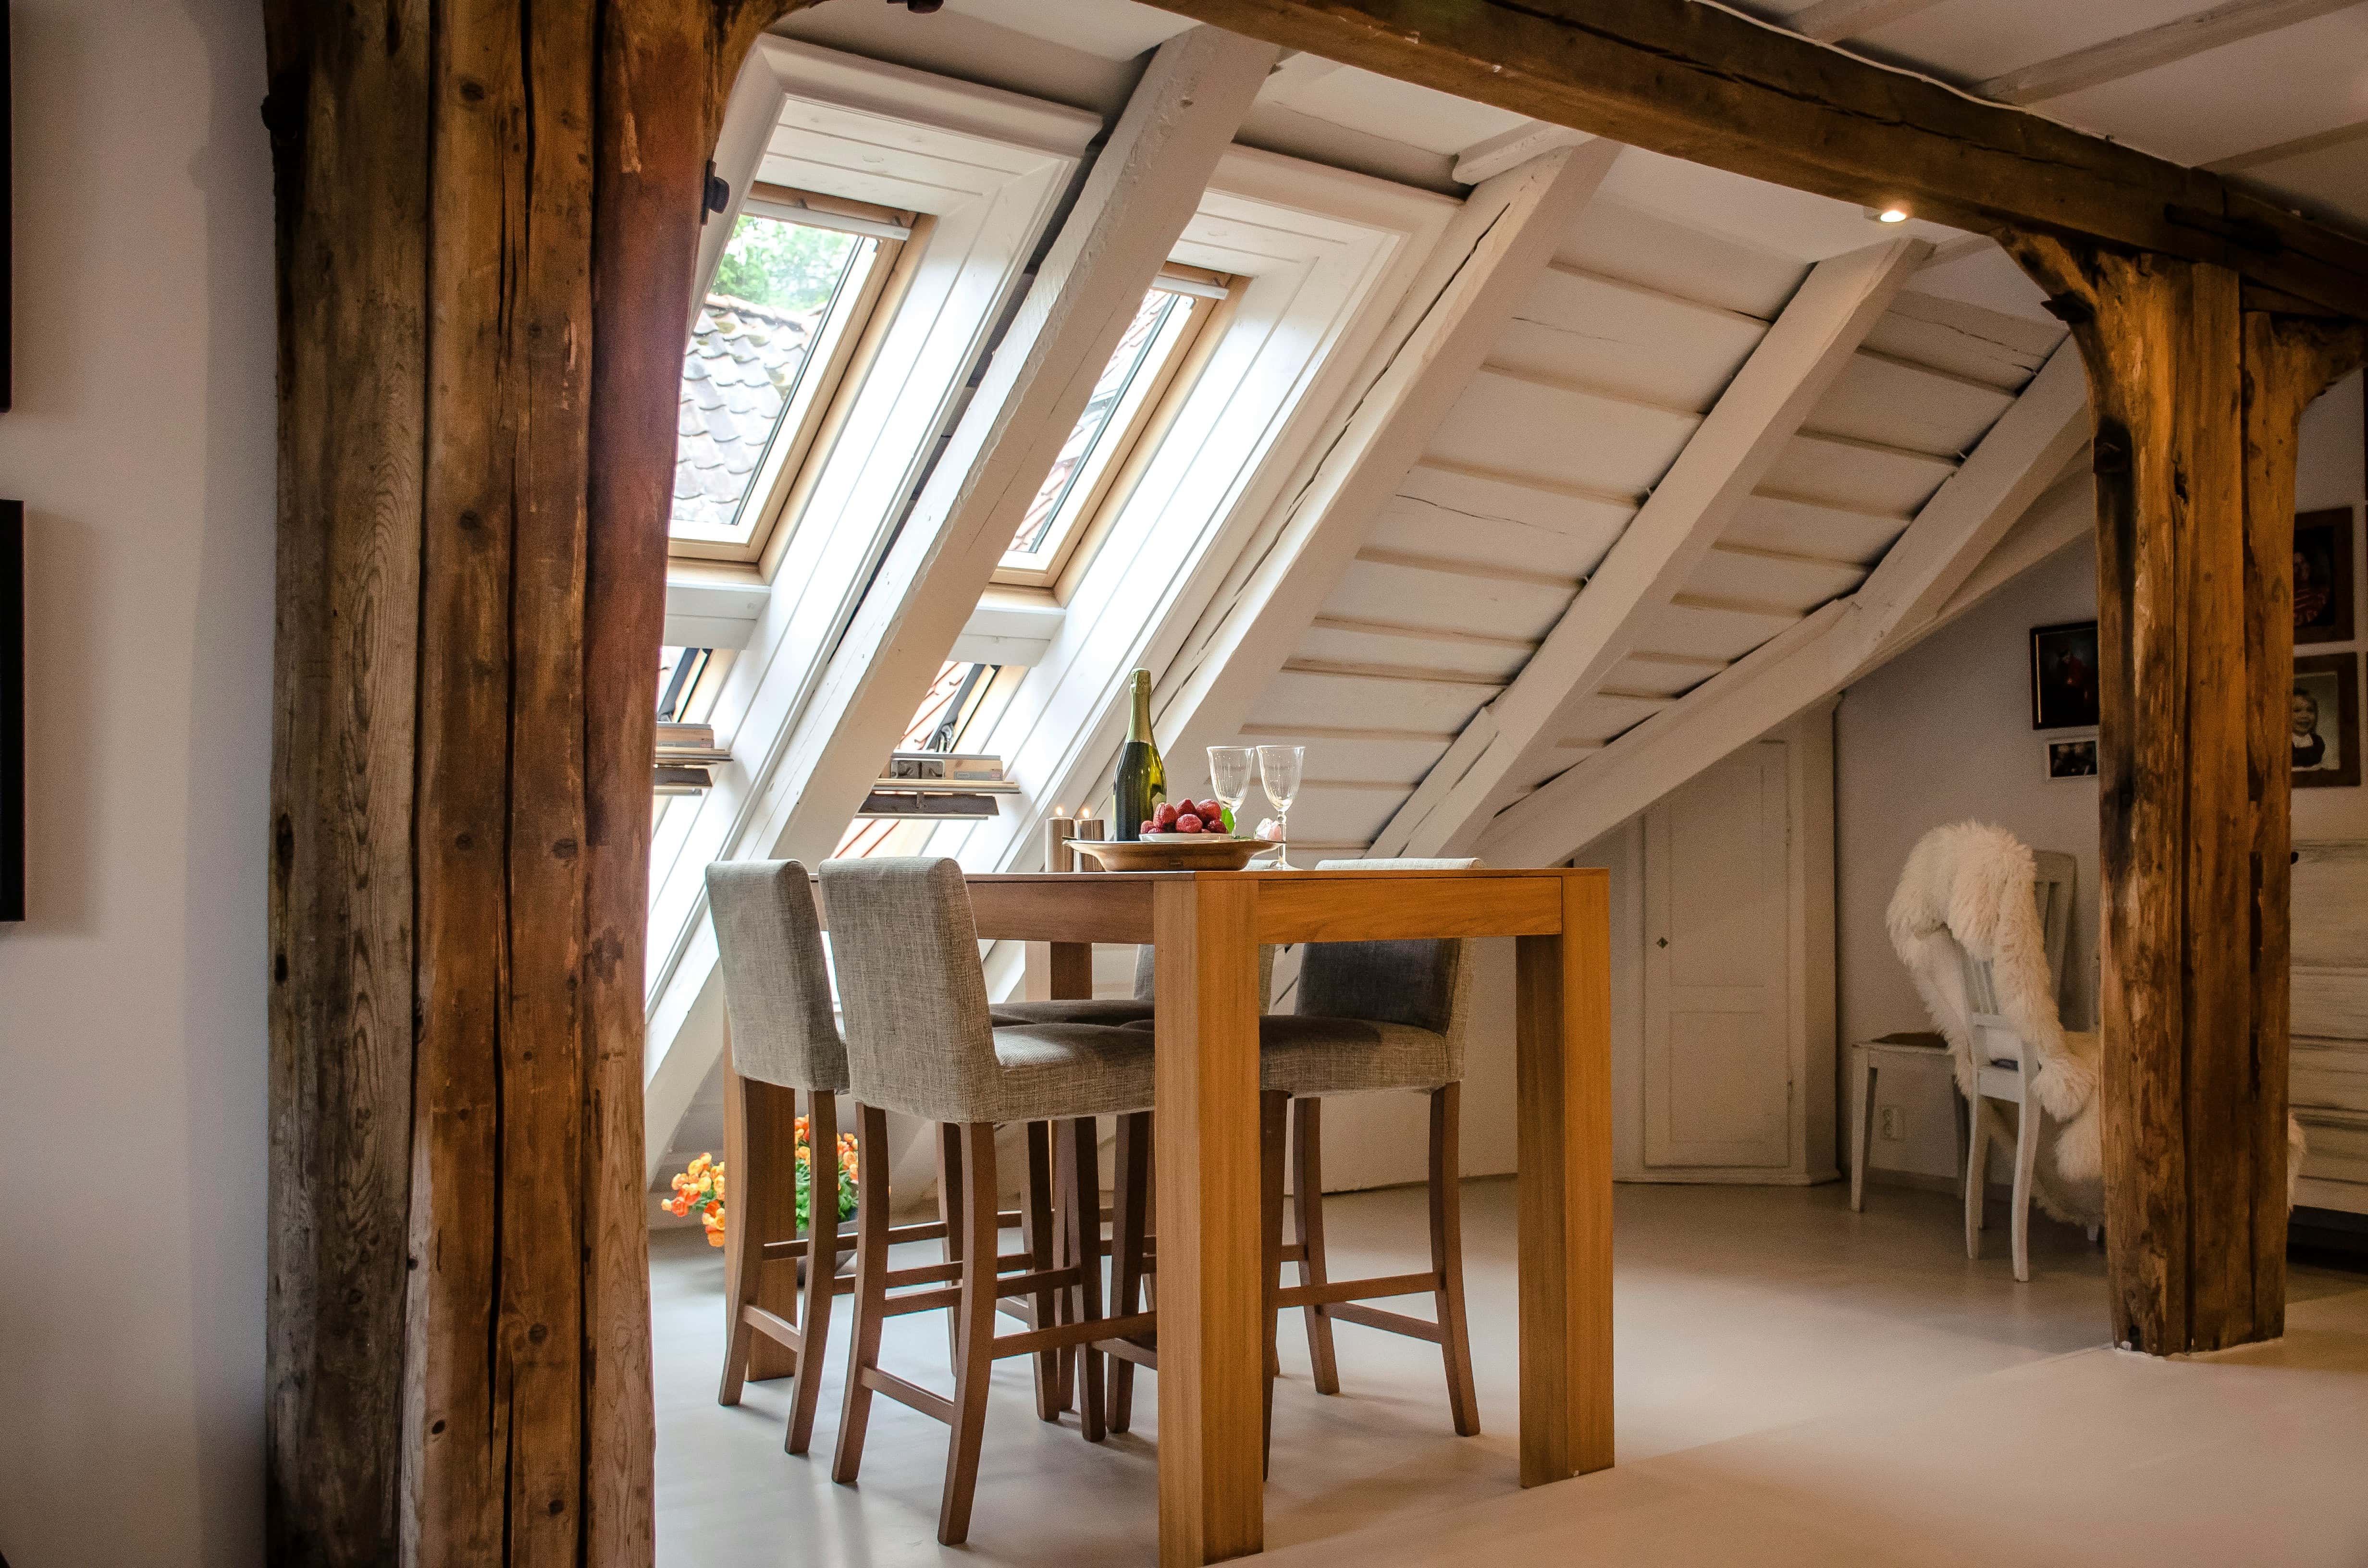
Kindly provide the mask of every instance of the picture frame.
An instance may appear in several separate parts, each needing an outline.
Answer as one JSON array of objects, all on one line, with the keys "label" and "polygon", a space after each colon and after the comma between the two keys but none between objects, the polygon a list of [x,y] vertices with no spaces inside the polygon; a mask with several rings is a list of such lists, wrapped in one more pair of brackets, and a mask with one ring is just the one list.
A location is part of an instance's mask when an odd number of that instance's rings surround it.
[{"label": "picture frame", "polygon": [[2094,728],[2100,722],[2098,622],[2093,619],[2032,628],[2030,650],[2033,730]]},{"label": "picture frame", "polygon": [[2351,652],[2296,657],[2289,734],[2296,762],[2291,777],[2294,788],[2357,787],[2362,781],[2360,731],[2359,653]]},{"label": "picture frame", "polygon": [[2300,514],[2294,521],[2292,597],[2294,643],[2298,646],[2351,642],[2355,636],[2353,514],[2345,506]]},{"label": "picture frame", "polygon": [[2069,739],[2053,739],[2043,742],[2046,762],[2046,776],[2052,781],[2083,778],[2095,778],[2098,775],[2098,738],[2091,736]]}]

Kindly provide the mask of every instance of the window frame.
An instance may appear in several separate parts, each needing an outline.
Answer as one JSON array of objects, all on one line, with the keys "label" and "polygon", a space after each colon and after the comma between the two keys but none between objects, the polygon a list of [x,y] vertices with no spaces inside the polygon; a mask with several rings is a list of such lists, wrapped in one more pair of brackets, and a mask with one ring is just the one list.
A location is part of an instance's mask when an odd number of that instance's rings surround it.
[{"label": "window frame", "polygon": [[1079,462],[1080,472],[1060,501],[1045,545],[1027,552],[1007,550],[989,580],[998,585],[1049,591],[1062,601],[1107,534],[1110,518],[1125,505],[1143,471],[1204,367],[1243,285],[1242,278],[1170,261],[1145,292],[1167,292],[1187,302],[1184,322],[1163,321],[1156,339],[1146,352],[1158,355],[1156,361],[1135,373],[1121,398],[1121,406]]},{"label": "window frame", "polygon": [[[845,420],[845,410],[862,385],[921,244],[928,216],[786,186],[756,180],[732,216],[733,228],[748,216],[850,233],[871,240],[876,247],[850,293],[844,279],[823,318],[824,351],[819,363],[809,360],[751,478],[734,518],[751,518],[745,539],[701,539],[668,535],[668,558],[752,564],[768,577],[813,487],[812,477]],[[713,294],[712,277],[698,303],[702,311]]]}]

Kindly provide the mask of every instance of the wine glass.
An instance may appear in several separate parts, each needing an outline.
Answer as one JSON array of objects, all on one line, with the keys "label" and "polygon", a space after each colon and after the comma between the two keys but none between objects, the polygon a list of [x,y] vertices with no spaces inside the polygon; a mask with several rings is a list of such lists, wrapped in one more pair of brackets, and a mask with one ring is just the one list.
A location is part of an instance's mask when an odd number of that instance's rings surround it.
[{"label": "wine glass", "polygon": [[1235,817],[1236,834],[1241,834],[1239,818],[1241,807],[1248,792],[1255,754],[1250,748],[1236,746],[1211,746],[1207,748],[1212,796]]},{"label": "wine glass", "polygon": [[[1256,748],[1262,788],[1278,812],[1281,838],[1288,845],[1288,810],[1300,789],[1304,750],[1304,746],[1263,745]],[[1286,846],[1278,857],[1274,869],[1291,869]]]}]

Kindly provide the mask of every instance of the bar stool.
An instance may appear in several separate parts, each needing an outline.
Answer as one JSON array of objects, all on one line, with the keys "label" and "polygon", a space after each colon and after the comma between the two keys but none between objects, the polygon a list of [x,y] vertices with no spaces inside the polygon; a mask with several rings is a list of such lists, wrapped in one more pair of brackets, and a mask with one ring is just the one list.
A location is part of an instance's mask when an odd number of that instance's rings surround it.
[{"label": "bar stool", "polygon": [[[1279,1312],[1292,1305],[1304,1309],[1316,1392],[1339,1392],[1331,1323],[1347,1322],[1440,1344],[1454,1430],[1464,1437],[1479,1432],[1464,1297],[1460,1221],[1460,1098],[1473,971],[1468,942],[1429,940],[1309,944],[1303,952],[1295,1013],[1260,1017],[1261,1216],[1266,1256],[1269,1425]],[[1319,1112],[1323,1095],[1417,1089],[1429,1096],[1429,1187],[1431,1268],[1421,1273],[1337,1281],[1327,1276],[1323,1232]],[[1133,1312],[1156,1264],[1143,1211],[1151,1179],[1149,1117],[1121,1119],[1117,1153],[1112,1312]],[[1131,1364],[1157,1369],[1156,1344],[1139,1339],[1101,1346],[1120,1358],[1110,1390],[1110,1428],[1124,1432],[1131,1420]],[[1370,859],[1319,862],[1315,869],[1453,869],[1476,866],[1474,859]],[[1371,1300],[1416,1292],[1435,1297],[1435,1323],[1365,1305]],[[1296,1240],[1281,1241],[1287,1116]],[[1301,1284],[1284,1288],[1280,1271],[1287,1261],[1300,1265]]]},{"label": "bar stool", "polygon": [[[852,1483],[859,1474],[872,1393],[884,1393],[951,1426],[938,1533],[944,1545],[965,1540],[973,1505],[992,1361],[1019,1354],[1037,1357],[1041,1417],[1054,1358],[1064,1348],[1081,1351],[1081,1424],[1089,1441],[1103,1437],[1101,1360],[1091,1343],[1150,1329],[1153,1314],[1104,1315],[1094,1117],[1143,1110],[1154,1100],[1153,1043],[1144,1032],[1091,1024],[992,1024],[966,886],[951,859],[882,858],[825,862],[821,871],[847,1027],[848,1066],[860,1126],[855,1326],[833,1478]],[[940,1145],[953,1148],[960,1191],[952,1194],[958,1263],[891,1270],[886,1111],[893,1109],[938,1123]],[[1047,1268],[1035,1254],[1000,1255],[995,1125],[1011,1120],[1054,1122],[1055,1191],[1068,1262]],[[955,1392],[947,1400],[879,1367],[882,1330],[887,1317],[939,1308],[951,1309]],[[1009,1295],[1036,1299],[1035,1327],[1019,1335],[994,1334],[997,1300]],[[1054,1294],[1064,1297],[1067,1321],[1053,1324],[1048,1305]]]}]

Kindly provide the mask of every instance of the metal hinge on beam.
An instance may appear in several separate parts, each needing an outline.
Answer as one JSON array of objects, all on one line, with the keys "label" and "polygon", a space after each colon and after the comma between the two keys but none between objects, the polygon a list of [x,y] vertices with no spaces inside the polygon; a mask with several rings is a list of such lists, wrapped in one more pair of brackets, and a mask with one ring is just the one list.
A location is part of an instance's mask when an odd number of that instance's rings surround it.
[{"label": "metal hinge on beam", "polygon": [[728,208],[731,198],[731,187],[728,182],[717,176],[713,161],[710,160],[706,165],[700,222],[703,227],[710,216],[723,213]]}]

